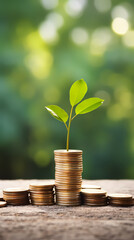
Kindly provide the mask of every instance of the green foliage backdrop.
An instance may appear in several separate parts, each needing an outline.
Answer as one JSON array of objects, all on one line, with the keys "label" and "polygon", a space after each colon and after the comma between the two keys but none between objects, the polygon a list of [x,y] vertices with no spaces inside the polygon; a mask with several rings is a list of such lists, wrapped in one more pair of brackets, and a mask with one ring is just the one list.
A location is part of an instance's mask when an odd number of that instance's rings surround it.
[{"label": "green foliage backdrop", "polygon": [[15,0],[1,2],[0,13],[0,134],[0,178],[54,178],[54,169],[53,150],[65,148],[66,140],[66,130],[63,124],[52,118],[44,108],[46,105],[56,104],[70,112],[69,98],[68,93],[70,87],[74,81],[83,78],[87,82],[88,88],[88,92],[86,98],[95,96],[105,100],[103,106],[97,110],[89,114],[80,116],[72,122],[70,137],[70,147],[73,149],[83,149],[83,155],[84,168],[83,177],[88,179],[99,178],[134,178],[134,14],[134,1],[130,0],[126,1],[94,0],[41,0],[33,0],[21,1]]}]

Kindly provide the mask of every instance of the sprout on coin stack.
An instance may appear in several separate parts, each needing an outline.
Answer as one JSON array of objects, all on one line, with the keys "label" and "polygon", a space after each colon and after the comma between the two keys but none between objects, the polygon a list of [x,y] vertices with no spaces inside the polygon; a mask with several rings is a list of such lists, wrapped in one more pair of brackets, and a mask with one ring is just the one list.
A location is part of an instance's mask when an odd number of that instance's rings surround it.
[{"label": "sprout on coin stack", "polygon": [[132,195],[128,194],[109,194],[108,198],[109,202],[110,205],[117,206],[129,206],[133,205],[133,199]]},{"label": "sprout on coin stack", "polygon": [[41,205],[39,206],[48,205],[53,205],[54,203],[54,184],[44,183],[32,183],[34,184],[30,184],[29,189],[30,187],[30,195],[31,203],[34,205]]},{"label": "sprout on coin stack", "polygon": [[[56,170],[55,172],[56,186],[56,198],[57,204],[62,205],[72,206],[76,205],[80,205],[80,194],[82,179],[81,175],[82,173],[82,150],[69,150],[69,143],[70,129],[71,123],[75,117],[79,115],[88,113],[96,109],[101,106],[104,100],[94,97],[83,100],[84,97],[87,91],[87,86],[86,82],[82,79],[81,79],[73,83],[70,89],[70,105],[71,103],[70,115],[68,116],[67,112],[58,106],[54,105],[50,105],[45,107],[53,117],[60,121],[64,123],[67,130],[66,150],[54,150]],[[75,114],[72,113],[75,107]]]},{"label": "sprout on coin stack", "polygon": [[107,192],[105,190],[97,189],[82,189],[81,192],[82,197],[82,201],[84,205],[95,206],[103,206],[107,205],[107,194],[106,196]]},{"label": "sprout on coin stack", "polygon": [[28,193],[28,189],[18,188],[7,188],[3,190],[3,199],[8,203],[6,204],[17,205],[25,205],[29,204]]}]

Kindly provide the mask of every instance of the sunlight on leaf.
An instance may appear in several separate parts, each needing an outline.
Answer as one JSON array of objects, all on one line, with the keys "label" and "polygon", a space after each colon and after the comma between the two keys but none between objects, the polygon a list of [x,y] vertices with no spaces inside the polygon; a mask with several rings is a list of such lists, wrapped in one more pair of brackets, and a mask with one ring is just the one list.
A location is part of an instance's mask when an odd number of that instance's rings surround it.
[{"label": "sunlight on leaf", "polygon": [[45,107],[49,112],[52,116],[58,120],[63,122],[66,123],[68,119],[68,115],[63,109],[58,106],[54,105],[50,105]]},{"label": "sunlight on leaf", "polygon": [[80,114],[84,114],[92,111],[96,109],[100,106],[102,105],[104,100],[103,100],[99,98],[89,98],[83,101],[79,104],[77,106],[75,110],[76,115]]}]

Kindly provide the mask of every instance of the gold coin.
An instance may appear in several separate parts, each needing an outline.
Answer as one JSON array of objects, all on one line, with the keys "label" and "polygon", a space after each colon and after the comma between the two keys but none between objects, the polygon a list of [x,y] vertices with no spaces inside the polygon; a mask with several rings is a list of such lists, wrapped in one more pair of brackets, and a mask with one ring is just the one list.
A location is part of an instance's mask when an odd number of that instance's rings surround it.
[{"label": "gold coin", "polygon": [[85,204],[84,202],[84,205],[91,206],[97,206],[95,207],[100,206],[106,206],[107,205],[106,201],[105,203],[87,203]]},{"label": "gold coin", "polygon": [[64,202],[56,202],[57,205],[64,206],[71,206],[69,207],[74,206],[78,206],[82,204],[79,202],[73,202],[75,203],[71,202],[72,203]]},{"label": "gold coin", "polygon": [[125,206],[129,206],[133,205],[133,203],[132,199],[123,200],[125,199],[121,200],[123,199],[120,200],[116,199],[110,199],[109,202],[111,205],[116,205]]},{"label": "gold coin", "polygon": [[43,183],[37,183],[39,182],[31,184],[29,186],[30,190],[52,190],[54,188],[54,184],[45,183],[47,184]]},{"label": "gold coin", "polygon": [[132,199],[132,195],[128,194],[119,194],[115,193],[117,194],[109,194],[108,197],[112,199]]},{"label": "gold coin", "polygon": [[31,204],[34,205],[45,206],[50,205],[54,205],[54,202],[53,201],[47,202],[41,202],[35,201],[31,201]]},{"label": "gold coin", "polygon": [[9,202],[11,201],[7,202],[9,205],[19,206],[20,205],[28,205],[30,203],[28,202]]},{"label": "gold coin", "polygon": [[4,207],[7,206],[7,202],[5,201],[0,201],[0,207]]},{"label": "gold coin", "polygon": [[94,185],[82,184],[82,189],[101,189],[101,187],[96,185]]},{"label": "gold coin", "polygon": [[19,195],[6,194],[3,193],[3,198],[8,198],[17,199],[15,198],[21,199],[29,197],[28,196],[28,193],[27,195],[23,195],[17,194]]},{"label": "gold coin", "polygon": [[58,150],[54,150],[54,153],[59,153],[68,154],[72,153],[73,154],[78,154],[83,152],[84,151],[80,150],[75,149],[77,150],[73,149],[69,149],[68,151],[65,149],[60,149]]},{"label": "gold coin", "polygon": [[3,190],[3,193],[6,194],[18,194],[27,193],[28,191],[28,189],[20,188],[7,188]]},{"label": "gold coin", "polygon": [[54,202],[53,198],[52,200],[45,200],[47,201],[43,200],[35,199],[31,199],[31,202],[34,203],[53,203]]},{"label": "gold coin", "polygon": [[36,190],[38,191],[34,190],[30,190],[30,194],[37,194],[46,195],[50,195],[54,193],[54,191],[42,191]]},{"label": "gold coin", "polygon": [[46,201],[53,200],[54,198],[55,197],[47,198],[36,197],[32,197],[31,195],[31,200],[35,200]]},{"label": "gold coin", "polygon": [[102,195],[106,195],[107,192],[105,190],[97,189],[82,189],[81,192],[83,195],[93,195],[91,196],[95,195],[94,196],[100,195],[104,196]]},{"label": "gold coin", "polygon": [[97,201],[93,199],[91,200],[92,199],[89,200],[85,199],[84,201],[84,205],[86,203],[90,203],[97,204],[106,203],[107,202],[106,198],[105,200],[101,200]]}]

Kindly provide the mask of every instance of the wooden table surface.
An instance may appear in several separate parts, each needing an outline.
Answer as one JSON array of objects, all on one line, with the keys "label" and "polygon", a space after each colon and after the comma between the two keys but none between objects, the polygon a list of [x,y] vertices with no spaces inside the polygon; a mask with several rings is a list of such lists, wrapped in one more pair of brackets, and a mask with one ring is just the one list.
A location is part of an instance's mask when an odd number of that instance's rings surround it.
[{"label": "wooden table surface", "polygon": [[[8,206],[4,208],[0,208],[0,240],[69,240],[98,240],[96,239],[105,240],[134,240],[134,206],[130,207],[115,207],[111,206],[97,207],[84,206],[74,207],[64,207],[55,205],[51,206],[36,206],[28,205],[26,206]],[[134,197],[134,180],[94,180],[96,181],[85,180],[84,183],[100,185],[104,189],[109,193],[131,193]],[[20,186],[27,187],[32,180],[0,180],[0,189],[7,187],[16,187]]]}]

